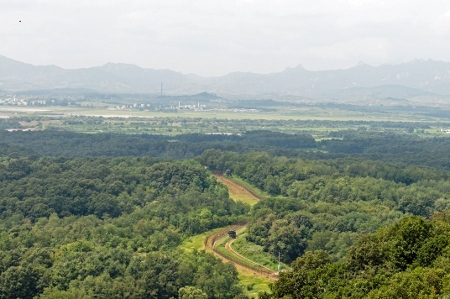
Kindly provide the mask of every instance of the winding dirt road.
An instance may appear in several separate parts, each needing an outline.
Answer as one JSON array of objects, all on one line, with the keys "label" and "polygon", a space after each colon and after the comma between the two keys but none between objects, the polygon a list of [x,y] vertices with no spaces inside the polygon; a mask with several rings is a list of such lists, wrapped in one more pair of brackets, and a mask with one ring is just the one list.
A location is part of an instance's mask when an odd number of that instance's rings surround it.
[{"label": "winding dirt road", "polygon": [[[244,272],[248,273],[250,270],[254,275],[274,280],[277,278],[278,272],[264,266],[243,256],[234,250],[231,246],[234,241],[234,239],[224,244],[225,248],[235,256],[238,258],[233,259],[223,254],[216,249],[216,241],[225,237],[230,229],[237,231],[243,229],[247,225],[247,221],[245,222],[239,223],[222,229],[206,237],[204,241],[204,247],[205,249],[213,252],[222,259],[234,264],[239,272]],[[216,174],[214,174],[217,180],[227,186],[231,197],[233,198],[237,198],[260,201],[262,199],[246,187],[226,177]],[[239,261],[240,259],[248,262],[246,263]],[[217,246],[223,245],[221,244]]]}]

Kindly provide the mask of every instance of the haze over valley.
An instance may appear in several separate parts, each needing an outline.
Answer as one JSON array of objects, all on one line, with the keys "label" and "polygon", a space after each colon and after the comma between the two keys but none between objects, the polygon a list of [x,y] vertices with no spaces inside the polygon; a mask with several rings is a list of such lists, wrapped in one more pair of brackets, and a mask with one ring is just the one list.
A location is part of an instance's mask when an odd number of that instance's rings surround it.
[{"label": "haze over valley", "polygon": [[450,5],[448,1],[298,0],[179,1],[111,0],[72,1],[58,0],[1,0],[0,17],[0,298],[43,299],[304,299],[450,299],[450,50]]}]

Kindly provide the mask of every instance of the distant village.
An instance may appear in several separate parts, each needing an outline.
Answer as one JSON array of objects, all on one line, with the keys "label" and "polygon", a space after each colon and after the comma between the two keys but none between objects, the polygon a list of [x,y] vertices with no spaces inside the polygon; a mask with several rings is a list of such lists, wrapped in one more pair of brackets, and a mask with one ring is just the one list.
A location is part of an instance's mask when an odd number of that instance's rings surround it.
[{"label": "distant village", "polygon": [[[15,97],[11,98],[0,99],[0,105],[17,106],[47,106],[49,101],[51,102],[53,100],[38,100],[22,99],[18,99],[14,96]],[[53,102],[55,101],[54,99]]]},{"label": "distant village", "polygon": [[[121,110],[137,109],[144,110],[144,109],[151,110],[169,110],[176,111],[181,110],[223,112],[229,112],[240,113],[244,112],[257,113],[261,111],[257,109],[247,108],[209,108],[205,105],[199,103],[182,105],[180,101],[177,105],[163,105],[143,103],[135,103],[116,105],[112,108],[108,109]],[[25,99],[14,96],[12,97],[0,99],[0,105],[7,106],[72,106],[81,107],[81,101],[73,99]],[[85,104],[87,105],[82,107],[88,107],[95,108],[93,105]]]},{"label": "distant village", "polygon": [[[169,110],[184,110],[182,109],[198,111],[206,109],[206,105],[202,105],[199,103],[195,105],[181,105],[181,102],[179,102],[178,105],[162,106],[156,106],[160,109]],[[120,110],[133,109],[133,108],[137,109],[141,109],[148,108],[149,109],[153,106],[149,104],[144,104],[135,103],[131,104],[114,106],[115,109]]]}]

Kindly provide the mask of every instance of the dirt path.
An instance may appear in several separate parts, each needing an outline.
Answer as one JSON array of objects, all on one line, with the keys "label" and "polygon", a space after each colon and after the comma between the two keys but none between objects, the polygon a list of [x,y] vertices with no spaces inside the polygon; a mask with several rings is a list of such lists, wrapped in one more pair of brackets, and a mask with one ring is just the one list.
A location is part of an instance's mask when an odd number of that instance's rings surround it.
[{"label": "dirt path", "polygon": [[[255,262],[241,255],[232,249],[230,245],[234,240],[230,241],[225,244],[217,244],[217,241],[227,236],[229,230],[233,230],[238,231],[246,226],[247,222],[242,222],[222,229],[213,233],[205,238],[204,243],[204,249],[213,253],[220,258],[225,261],[234,264],[238,271],[242,274],[247,275],[251,274],[251,275],[260,277],[268,279],[273,281],[277,279],[277,272],[273,270]],[[225,246],[227,250],[233,253],[237,258],[236,260],[229,257],[223,254],[216,249],[216,246]],[[250,266],[238,260],[240,258],[244,259],[253,265],[255,266]]]},{"label": "dirt path", "polygon": [[263,199],[257,195],[249,189],[246,187],[228,178],[218,174],[213,174],[216,178],[216,180],[226,185],[227,186],[229,191],[230,197],[235,198],[238,200],[241,199],[246,200],[250,200],[259,201]]},{"label": "dirt path", "polygon": [[[223,254],[215,248],[220,245],[215,242],[227,236],[229,230],[239,231],[247,225],[247,222],[243,222],[222,229],[206,237],[204,241],[204,248],[209,251],[211,251],[225,261],[233,263],[241,274],[250,274],[272,280],[276,280],[277,273],[271,269],[266,267],[251,260],[233,250],[231,246],[234,240],[231,241],[224,244],[225,248],[236,256],[236,260],[233,259]],[[262,199],[246,187],[228,178],[218,174],[214,174],[217,180],[227,186],[229,191],[230,197],[236,200],[255,203]],[[249,263],[244,263],[238,259],[247,261]],[[253,264],[253,266],[249,265]]]}]

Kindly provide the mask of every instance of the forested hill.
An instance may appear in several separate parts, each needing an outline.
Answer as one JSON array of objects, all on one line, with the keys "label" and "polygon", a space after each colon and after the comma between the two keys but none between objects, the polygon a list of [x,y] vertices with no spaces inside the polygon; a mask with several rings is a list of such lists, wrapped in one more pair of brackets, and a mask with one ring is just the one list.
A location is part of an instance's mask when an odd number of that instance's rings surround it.
[{"label": "forested hill", "polygon": [[15,154],[25,156],[35,155],[42,156],[86,157],[93,156],[118,157],[125,156],[144,156],[180,159],[196,157],[202,154],[206,149],[215,149],[240,153],[244,153],[252,151],[264,151],[276,156],[294,157],[308,159],[335,159],[349,156],[356,157],[366,160],[376,160],[392,163],[401,162],[407,164],[424,165],[442,169],[450,170],[450,138],[420,138],[414,135],[357,131],[345,131],[330,133],[331,140],[315,141],[311,134],[289,134],[266,131],[251,131],[238,135],[222,135],[188,134],[173,136],[143,134],[139,135],[111,134],[101,133],[93,135],[69,132],[48,131],[28,132],[18,131],[14,132],[0,131],[0,153],[4,155]]},{"label": "forested hill", "polygon": [[[273,287],[273,297],[294,296],[301,298],[362,298],[359,288],[375,297],[381,294],[398,294],[390,289],[424,290],[424,294],[444,294],[448,289],[447,242],[440,235],[447,236],[449,228],[446,218],[430,223],[435,213],[450,209],[450,138],[422,139],[413,135],[354,131],[346,131],[330,140],[317,141],[309,134],[287,134],[264,131],[247,132],[241,135],[213,135],[191,134],[172,136],[149,135],[83,134],[53,131],[25,132],[1,131],[0,155],[0,298],[48,299],[55,298],[245,298],[235,268],[203,252],[184,253],[177,247],[188,237],[244,220],[249,220],[245,240],[250,246],[280,257],[287,263],[293,262],[293,272],[286,272]],[[251,207],[230,199],[226,187],[216,181],[209,171],[226,171],[265,192],[268,198]],[[394,226],[376,233],[380,227]],[[409,298],[395,295],[385,298]],[[403,287],[411,281],[411,288]]]},{"label": "forested hill", "polygon": [[199,298],[245,298],[238,282],[237,272],[232,265],[223,263],[209,254],[202,252],[184,253],[175,249],[186,237],[242,220],[249,211],[249,207],[233,201],[229,198],[227,189],[206,172],[202,166],[193,161],[178,162],[158,161],[148,158],[26,158],[0,157],[0,298],[44,299],[57,298],[176,298],[195,295]]},{"label": "forested hill", "polygon": [[448,210],[450,206],[450,173],[432,168],[401,164],[395,164],[349,158],[323,161],[315,161],[271,156],[265,153],[240,154],[208,150],[198,159],[213,170],[225,169],[273,196],[256,204],[251,212],[251,218],[246,239],[287,262],[292,261],[292,269],[282,272],[278,281],[271,287],[272,293],[260,297],[264,298],[446,298],[450,290],[449,236],[450,226]]},{"label": "forested hill", "polygon": [[293,261],[308,251],[327,250],[335,261],[343,259],[349,246],[353,244],[362,233],[374,232],[378,228],[389,225],[408,215],[418,215],[428,218],[435,212],[450,209],[450,172],[410,165],[385,163],[377,161],[367,161],[349,158],[323,161],[317,160],[289,159],[285,157],[273,157],[265,153],[238,154],[230,152],[223,153],[216,150],[209,150],[197,159],[204,165],[208,165],[212,171],[221,171],[225,170],[268,193],[271,197],[256,204],[251,211],[252,216],[248,228],[247,240],[258,245],[275,256],[281,255],[285,262]]},{"label": "forested hill", "polygon": [[328,253],[324,251],[308,252],[293,263],[293,270],[281,273],[279,279],[272,287],[273,295],[263,298],[333,298],[376,299],[421,298],[433,299],[447,298],[450,291],[450,262],[449,251],[450,225],[448,213],[441,213],[434,216],[432,221],[426,221],[419,217],[407,217],[388,227],[379,230],[375,233],[362,236],[355,245],[350,248],[344,261],[333,263]]}]

